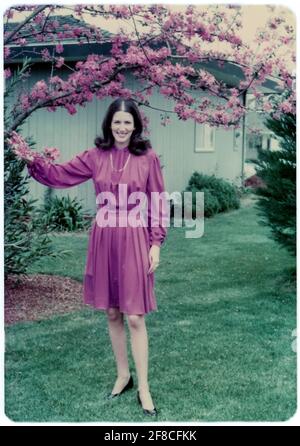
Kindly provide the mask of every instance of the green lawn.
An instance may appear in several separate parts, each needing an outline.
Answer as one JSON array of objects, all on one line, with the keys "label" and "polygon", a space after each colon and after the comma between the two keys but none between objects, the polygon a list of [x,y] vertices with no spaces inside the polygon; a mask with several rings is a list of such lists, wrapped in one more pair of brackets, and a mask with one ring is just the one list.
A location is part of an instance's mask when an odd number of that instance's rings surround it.
[{"label": "green lawn", "polygon": [[[294,259],[268,237],[269,229],[258,225],[257,211],[251,206],[206,220],[204,237],[197,239],[184,238],[185,228],[170,229],[167,241],[161,252],[161,264],[156,274],[156,289],[159,311],[147,316],[150,346],[150,383],[154,400],[160,411],[158,421],[272,421],[289,419],[296,411],[296,355],[292,349],[293,331],[296,327],[296,308],[294,287],[286,281],[286,269],[294,267]],[[111,390],[115,377],[115,367],[108,334],[105,314],[88,308],[83,311],[36,322],[20,323],[6,328],[6,415],[14,421],[85,422],[93,421],[118,422],[141,422],[145,420],[137,403],[135,390],[126,393],[118,400],[106,401],[104,397]],[[31,271],[65,275],[82,280],[87,244],[87,235],[54,237],[58,249],[71,249],[74,254],[63,261],[45,261]]]}]

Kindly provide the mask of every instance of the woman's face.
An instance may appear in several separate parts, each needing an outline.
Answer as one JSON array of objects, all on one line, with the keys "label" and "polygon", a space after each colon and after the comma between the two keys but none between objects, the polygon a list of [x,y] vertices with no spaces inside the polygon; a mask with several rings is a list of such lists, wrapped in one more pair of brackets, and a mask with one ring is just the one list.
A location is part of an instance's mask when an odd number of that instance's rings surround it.
[{"label": "woman's face", "polygon": [[129,144],[131,136],[135,128],[134,125],[134,118],[130,113],[122,111],[117,111],[113,116],[111,124],[112,135],[113,135],[115,142],[119,147],[127,147]]}]

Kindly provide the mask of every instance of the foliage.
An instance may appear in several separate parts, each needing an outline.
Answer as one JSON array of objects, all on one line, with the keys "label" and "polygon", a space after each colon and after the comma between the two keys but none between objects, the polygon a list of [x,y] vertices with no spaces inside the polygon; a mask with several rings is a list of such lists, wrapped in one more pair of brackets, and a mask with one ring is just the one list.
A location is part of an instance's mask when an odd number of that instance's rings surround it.
[{"label": "foliage", "polygon": [[193,194],[193,214],[195,215],[196,204],[195,203],[195,192],[198,191],[204,192],[204,216],[209,217],[215,215],[216,213],[225,212],[231,209],[236,209],[240,207],[239,198],[239,193],[237,188],[224,180],[218,178],[214,175],[209,176],[198,172],[194,172],[189,181],[186,191],[191,191]]},{"label": "foliage", "polygon": [[51,193],[47,192],[45,203],[39,211],[40,219],[41,224],[52,230],[63,231],[68,231],[81,230],[86,228],[89,226],[89,222],[85,218],[82,206],[77,198],[72,199],[68,196],[61,197],[52,197]]},{"label": "foliage", "polygon": [[294,255],[296,255],[296,115],[290,114],[286,114],[277,119],[271,117],[266,120],[266,125],[279,139],[280,150],[272,151],[258,149],[258,158],[255,162],[256,166],[257,174],[265,183],[265,187],[260,187],[255,191],[259,197],[258,206],[262,217],[261,224],[270,225],[272,232],[272,237],[280,244],[285,247]]},{"label": "foliage", "polygon": [[[47,231],[40,224],[38,214],[35,204],[37,200],[30,199],[27,197],[29,190],[28,183],[29,177],[24,172],[25,162],[19,159],[7,143],[5,138],[4,145],[4,248],[4,266],[5,276],[11,273],[26,273],[29,266],[42,257],[47,256],[57,257],[60,255],[53,251]],[[23,66],[14,75],[10,81],[10,88],[7,88],[4,97],[4,125],[7,126],[13,117],[7,111],[7,102],[8,98],[12,93],[12,88],[23,79],[28,67],[28,61],[25,60]],[[33,146],[33,142],[29,139],[27,142],[29,146]]]},{"label": "foliage", "polygon": [[5,246],[4,255],[5,275],[12,273],[25,273],[30,265],[41,257],[48,256],[56,256],[51,247],[51,243],[48,235],[40,225],[37,211],[35,205],[36,200],[28,199],[27,195],[29,191],[28,184],[28,176],[23,174],[24,165],[23,161],[18,160],[5,143],[4,148],[4,163],[5,167],[4,178],[4,242]]}]

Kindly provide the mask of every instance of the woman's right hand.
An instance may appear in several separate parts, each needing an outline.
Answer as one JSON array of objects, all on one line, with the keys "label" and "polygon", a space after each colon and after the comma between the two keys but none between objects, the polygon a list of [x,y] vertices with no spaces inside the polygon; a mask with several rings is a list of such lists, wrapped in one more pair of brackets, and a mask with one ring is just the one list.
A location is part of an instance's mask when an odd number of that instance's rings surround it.
[{"label": "woman's right hand", "polygon": [[31,165],[33,164],[33,160],[31,159],[23,159],[26,163],[26,164],[30,166]]},{"label": "woman's right hand", "polygon": [[31,159],[23,157],[18,157],[19,159],[23,161],[28,165],[29,165],[29,166],[33,164],[33,160],[34,159],[30,158]]},{"label": "woman's right hand", "polygon": [[17,150],[13,150],[18,159],[24,161],[27,165],[31,165],[33,163],[34,157],[30,154],[24,154],[26,153],[19,154],[21,153]]}]

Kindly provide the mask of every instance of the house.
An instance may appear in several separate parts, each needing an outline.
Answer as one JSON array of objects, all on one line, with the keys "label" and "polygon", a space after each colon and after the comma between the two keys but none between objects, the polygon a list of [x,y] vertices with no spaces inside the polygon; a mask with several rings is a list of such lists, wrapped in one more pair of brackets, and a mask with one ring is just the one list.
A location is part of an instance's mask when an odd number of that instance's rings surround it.
[{"label": "house", "polygon": [[[170,115],[172,124],[161,126],[161,112],[154,109],[173,110],[174,104],[155,91],[151,99],[151,108],[142,108],[150,122],[150,138],[153,147],[160,156],[163,167],[166,190],[170,193],[184,190],[190,177],[195,170],[207,174],[214,174],[240,186],[245,176],[245,162],[248,156],[247,150],[252,150],[253,144],[251,138],[246,135],[246,123],[242,122],[239,130],[215,128],[189,121],[179,120],[175,114]],[[93,146],[96,135],[100,134],[102,121],[106,110],[112,99],[108,98],[101,100],[95,99],[83,108],[78,106],[78,113],[72,116],[64,109],[59,108],[53,114],[46,110],[39,110],[32,114],[23,125],[22,130],[24,136],[33,136],[38,151],[47,146],[58,147],[61,152],[61,159],[57,162],[64,162],[72,158],[75,154]],[[11,46],[11,55],[6,66],[12,68],[21,63],[25,54],[33,59],[34,65],[31,70],[32,75],[27,79],[25,87],[29,88],[40,79],[48,79],[52,67],[36,55],[34,50],[37,46],[52,49],[54,43],[48,42],[38,43],[32,39],[22,49]],[[79,46],[74,40],[63,41],[65,50],[63,56],[70,67],[80,60],[85,60],[88,54],[97,53],[105,54],[109,51],[110,43],[86,43]],[[235,64],[225,63],[221,70],[215,62],[211,61],[201,66],[229,85],[234,86],[244,77],[241,69]],[[82,202],[85,210],[94,213],[96,206],[92,180],[80,185],[67,190],[55,190],[58,196],[69,194],[71,198],[77,196]],[[33,197],[43,201],[45,187],[30,179],[30,192]],[[61,25],[65,24],[87,26],[71,16],[58,16],[57,18]],[[268,79],[263,87],[266,94],[275,90],[276,84]],[[127,73],[127,86],[133,89],[138,87],[131,73]],[[68,72],[60,69],[58,73],[62,76]],[[7,29],[12,30],[16,24],[11,23]],[[242,99],[246,103],[246,93]]]}]

